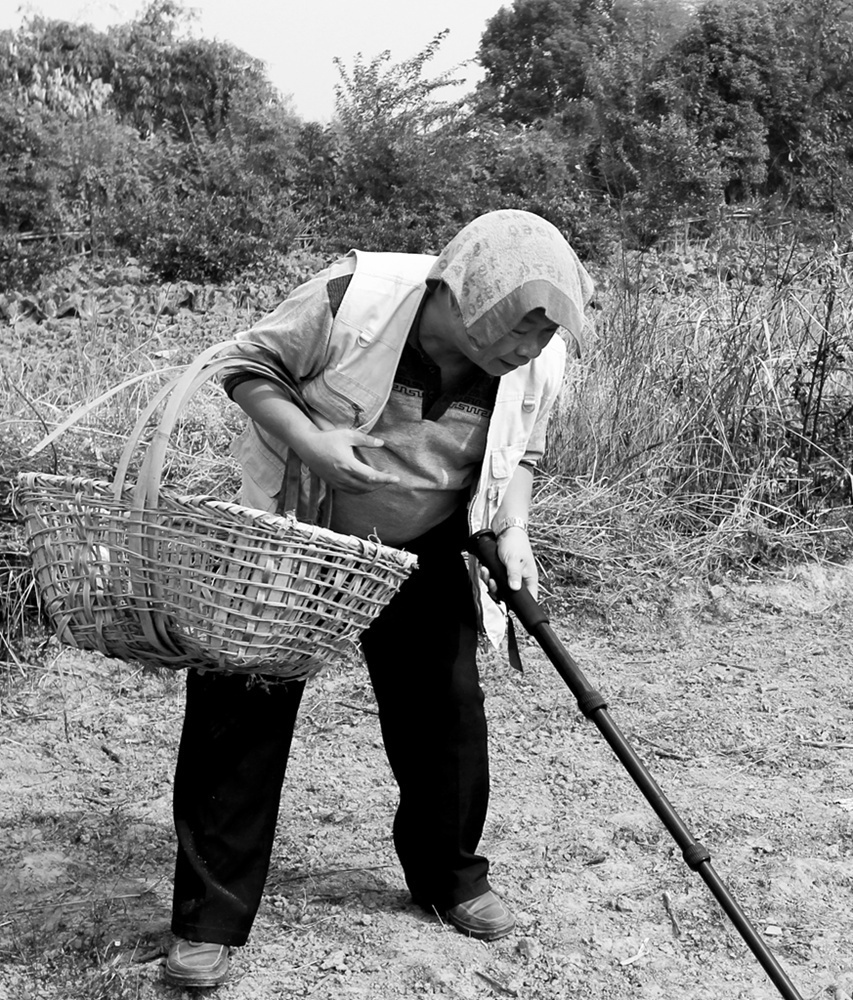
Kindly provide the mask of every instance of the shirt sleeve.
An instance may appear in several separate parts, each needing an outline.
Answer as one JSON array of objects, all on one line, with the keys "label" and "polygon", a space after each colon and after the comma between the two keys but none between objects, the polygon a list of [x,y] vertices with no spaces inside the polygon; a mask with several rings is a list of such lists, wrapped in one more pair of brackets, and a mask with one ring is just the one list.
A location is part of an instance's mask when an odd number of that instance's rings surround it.
[{"label": "shirt sleeve", "polygon": [[[238,345],[229,352],[235,362],[226,369],[222,379],[223,388],[230,396],[236,386],[249,379],[263,378],[265,370],[273,380],[280,379],[298,384],[319,374],[325,366],[333,318],[327,285],[331,278],[346,272],[355,262],[345,258],[330,267],[322,270],[297,288],[272,312],[247,330],[237,335]],[[240,365],[245,361],[252,365]]]},{"label": "shirt sleeve", "polygon": [[293,375],[285,367],[277,356],[260,347],[254,347],[253,352],[253,360],[262,366],[260,372],[256,367],[251,370],[235,361],[235,367],[226,369],[225,373],[221,378],[223,388],[227,396],[232,400],[234,391],[241,383],[265,377],[263,372],[268,370],[270,377],[280,376],[287,382],[295,382]]},{"label": "shirt sleeve", "polygon": [[520,464],[524,464],[534,470],[544,454],[547,428],[553,406],[562,387],[565,368],[566,351],[564,342],[555,338],[552,342],[555,346],[548,352],[547,356],[543,353],[537,361],[544,361],[547,366],[542,392],[542,400],[533,428]]}]

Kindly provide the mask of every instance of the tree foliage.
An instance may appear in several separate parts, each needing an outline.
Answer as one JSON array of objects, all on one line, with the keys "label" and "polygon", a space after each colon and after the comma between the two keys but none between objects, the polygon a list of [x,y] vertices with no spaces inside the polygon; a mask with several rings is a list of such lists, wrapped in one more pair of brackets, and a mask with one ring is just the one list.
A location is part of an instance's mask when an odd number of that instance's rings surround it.
[{"label": "tree foliage", "polygon": [[353,246],[432,251],[473,215],[501,205],[528,208],[551,220],[591,255],[617,237],[642,247],[661,239],[687,219],[710,230],[730,205],[767,206],[844,219],[853,202],[853,0],[529,0],[513,0],[486,23],[477,55],[486,75],[472,92],[461,98],[453,71],[430,76],[431,63],[448,33],[439,31],[414,57],[396,63],[389,52],[336,61],[339,77],[333,123],[302,122],[268,80],[261,63],[227,43],[193,37],[191,16],[178,0],[152,0],[136,19],[104,31],[35,17],[17,31],[0,32],[0,282],[27,283],[67,252],[136,254],[155,274],[222,280],[301,241],[314,240],[330,253]]},{"label": "tree foliage", "polygon": [[558,121],[574,142],[585,146],[585,162],[594,185],[624,217],[656,216],[645,235],[654,239],[676,215],[710,214],[714,205],[774,197],[786,203],[838,212],[847,210],[851,162],[851,94],[853,6],[850,0],[758,0],[706,0],[694,9],[673,0],[516,0],[489,21],[478,53],[487,75],[479,90],[482,106],[505,122]]},{"label": "tree foliage", "polygon": [[187,140],[192,129],[198,123],[213,137],[228,123],[233,103],[242,95],[250,94],[259,105],[277,101],[277,95],[266,77],[263,64],[228,43],[184,37],[180,32],[188,16],[175,0],[154,0],[139,20],[111,29],[109,36],[116,55],[109,81],[113,87],[115,106],[121,117],[132,122],[143,134],[166,127]]},{"label": "tree foliage", "polygon": [[335,89],[335,103],[340,154],[340,178],[352,196],[380,201],[416,182],[421,155],[445,124],[452,122],[459,109],[459,102],[437,99],[436,92],[454,83],[450,71],[432,79],[425,79],[424,72],[448,32],[438,33],[420,53],[400,63],[391,63],[391,51],[385,51],[367,62],[359,52],[349,70],[340,58],[335,61],[341,80]]},{"label": "tree foliage", "polygon": [[530,123],[555,116],[586,95],[586,83],[589,70],[606,50],[614,29],[612,0],[516,0],[512,7],[502,7],[488,23],[480,44],[479,60],[486,71],[486,82],[480,92],[486,106],[492,106],[505,122]]},{"label": "tree foliage", "polygon": [[295,150],[301,122],[267,80],[260,63],[230,45],[182,36],[185,12],[174,0],[155,0],[136,21],[100,33],[91,28],[34,18],[19,31],[0,34],[0,87],[3,129],[0,138],[0,224],[5,235],[0,253],[0,271],[8,284],[26,280],[73,245],[94,254],[114,248],[141,257],[160,275],[220,279],[239,271],[268,248],[281,249],[297,228],[287,193],[293,179]]}]

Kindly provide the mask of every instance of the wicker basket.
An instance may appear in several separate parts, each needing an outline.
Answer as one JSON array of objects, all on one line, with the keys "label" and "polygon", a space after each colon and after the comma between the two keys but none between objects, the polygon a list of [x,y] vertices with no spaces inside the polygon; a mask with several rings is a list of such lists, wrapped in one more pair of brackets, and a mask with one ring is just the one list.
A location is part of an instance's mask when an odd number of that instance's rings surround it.
[{"label": "wicker basket", "polygon": [[[160,491],[160,475],[166,445],[179,412],[198,387],[223,367],[226,360],[212,357],[226,345],[216,345],[156,395],[130,435],[114,483],[25,472],[18,479],[15,502],[24,515],[28,546],[42,603],[61,641],[79,648],[97,650],[109,656],[175,668],[191,667],[292,679],[305,678],[351,651],[355,640],[384,607],[417,563],[413,555],[378,543],[207,497],[180,497]],[[130,458],[148,421],[164,400],[168,402],[133,489],[123,485]]]}]

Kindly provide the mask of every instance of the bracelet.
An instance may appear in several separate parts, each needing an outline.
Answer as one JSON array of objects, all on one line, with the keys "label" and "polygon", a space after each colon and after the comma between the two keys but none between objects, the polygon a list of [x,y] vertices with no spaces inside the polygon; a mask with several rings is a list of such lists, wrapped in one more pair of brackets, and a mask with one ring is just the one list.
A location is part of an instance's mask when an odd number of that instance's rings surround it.
[{"label": "bracelet", "polygon": [[508,517],[501,520],[494,529],[495,536],[500,537],[506,531],[511,528],[518,528],[527,533],[528,529],[528,522],[524,519],[517,517]]}]

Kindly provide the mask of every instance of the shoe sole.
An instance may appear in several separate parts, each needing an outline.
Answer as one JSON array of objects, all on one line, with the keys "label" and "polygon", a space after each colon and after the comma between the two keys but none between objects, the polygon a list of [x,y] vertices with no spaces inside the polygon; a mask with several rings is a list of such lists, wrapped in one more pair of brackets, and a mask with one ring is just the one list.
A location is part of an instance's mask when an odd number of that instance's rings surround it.
[{"label": "shoe sole", "polygon": [[166,968],[164,971],[164,979],[170,984],[187,988],[208,988],[220,985],[224,983],[228,976],[228,967],[222,973],[215,975],[203,976],[183,974],[175,972]]},{"label": "shoe sole", "polygon": [[509,926],[504,926],[491,930],[482,930],[469,928],[462,924],[448,918],[448,922],[460,932],[470,937],[480,940],[491,941],[499,939],[509,935],[515,929],[516,923],[514,920]]},{"label": "shoe sole", "polygon": [[412,896],[412,903],[422,909],[439,917],[440,921],[448,923],[460,932],[467,936],[481,940],[490,941],[499,939],[508,935],[515,929],[517,923],[514,918],[508,925],[500,926],[494,930],[473,929],[450,918],[448,914],[433,905],[418,898]]}]

